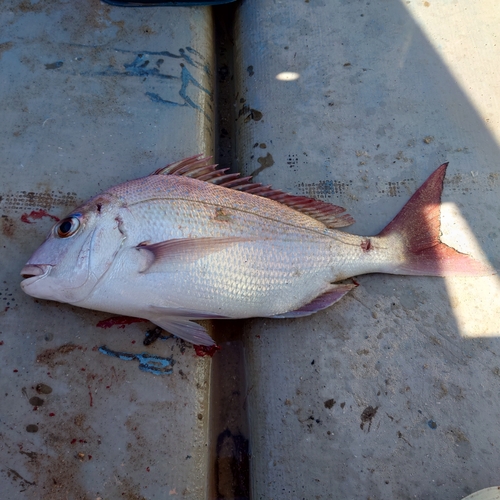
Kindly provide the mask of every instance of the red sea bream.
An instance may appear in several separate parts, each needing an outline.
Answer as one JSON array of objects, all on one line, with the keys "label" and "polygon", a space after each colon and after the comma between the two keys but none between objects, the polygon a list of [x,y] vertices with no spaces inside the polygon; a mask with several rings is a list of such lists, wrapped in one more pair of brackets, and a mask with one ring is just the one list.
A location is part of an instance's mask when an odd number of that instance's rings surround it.
[{"label": "red sea bream", "polygon": [[491,268],[440,242],[440,200],[447,164],[441,165],[418,190],[388,226],[376,236],[357,236],[339,230],[355,221],[342,208],[320,201],[284,193],[218,169],[203,158],[196,156],[172,164],[145,177],[115,186],[91,199],[55,225],[45,241],[35,252],[22,270],[22,288],[29,295],[116,314],[145,318],[175,335],[196,344],[213,345],[214,341],[195,320],[215,318],[246,318],[255,317],[288,318],[305,316],[332,305],[357,285],[338,282],[353,276],[370,273],[441,276],[493,274]]}]

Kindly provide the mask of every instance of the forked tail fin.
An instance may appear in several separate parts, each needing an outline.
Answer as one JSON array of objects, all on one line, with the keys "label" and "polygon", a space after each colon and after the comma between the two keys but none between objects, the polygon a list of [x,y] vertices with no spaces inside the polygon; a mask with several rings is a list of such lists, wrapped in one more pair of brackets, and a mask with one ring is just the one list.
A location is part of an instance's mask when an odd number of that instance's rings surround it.
[{"label": "forked tail fin", "polygon": [[448,163],[444,163],[435,171],[430,176],[409,200],[399,213],[382,231],[378,236],[386,238],[390,241],[394,237],[404,246],[404,262],[391,271],[394,274],[420,275],[435,276],[477,276],[494,274],[496,272],[488,266],[465,254],[459,252],[440,241],[440,233],[441,197],[444,179]]}]

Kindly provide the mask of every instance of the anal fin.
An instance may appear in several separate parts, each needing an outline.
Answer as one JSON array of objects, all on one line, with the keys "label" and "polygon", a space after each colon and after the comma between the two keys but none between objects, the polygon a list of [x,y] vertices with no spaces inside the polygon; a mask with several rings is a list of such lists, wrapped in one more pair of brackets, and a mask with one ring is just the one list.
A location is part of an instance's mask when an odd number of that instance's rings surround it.
[{"label": "anal fin", "polygon": [[296,310],[272,316],[270,317],[275,319],[286,318],[295,318],[307,316],[329,307],[338,301],[351,290],[358,285],[352,284],[331,284],[326,291],[321,294],[307,304]]}]

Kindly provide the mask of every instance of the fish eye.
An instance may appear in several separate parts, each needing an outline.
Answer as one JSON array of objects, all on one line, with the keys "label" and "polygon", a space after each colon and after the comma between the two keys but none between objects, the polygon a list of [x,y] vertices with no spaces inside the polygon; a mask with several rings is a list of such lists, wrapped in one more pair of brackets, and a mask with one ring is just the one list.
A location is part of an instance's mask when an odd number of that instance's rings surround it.
[{"label": "fish eye", "polygon": [[80,220],[76,216],[72,216],[64,219],[58,223],[55,227],[55,232],[59,238],[66,238],[71,236],[75,234],[78,230],[80,226]]}]

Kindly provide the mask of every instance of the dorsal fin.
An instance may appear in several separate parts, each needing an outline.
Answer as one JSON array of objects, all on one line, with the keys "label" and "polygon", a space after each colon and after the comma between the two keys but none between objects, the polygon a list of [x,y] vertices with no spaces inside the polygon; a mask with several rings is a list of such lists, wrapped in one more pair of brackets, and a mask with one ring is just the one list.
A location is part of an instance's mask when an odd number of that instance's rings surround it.
[{"label": "dorsal fin", "polygon": [[321,222],[329,228],[345,227],[356,222],[349,214],[345,214],[345,208],[308,197],[292,195],[282,191],[273,189],[270,185],[265,186],[251,181],[251,176],[241,177],[239,173],[232,173],[226,174],[228,168],[222,169],[217,169],[217,165],[210,163],[211,158],[197,155],[172,163],[155,171],[150,175],[180,175],[215,184],[228,188],[271,199],[288,206]]}]

